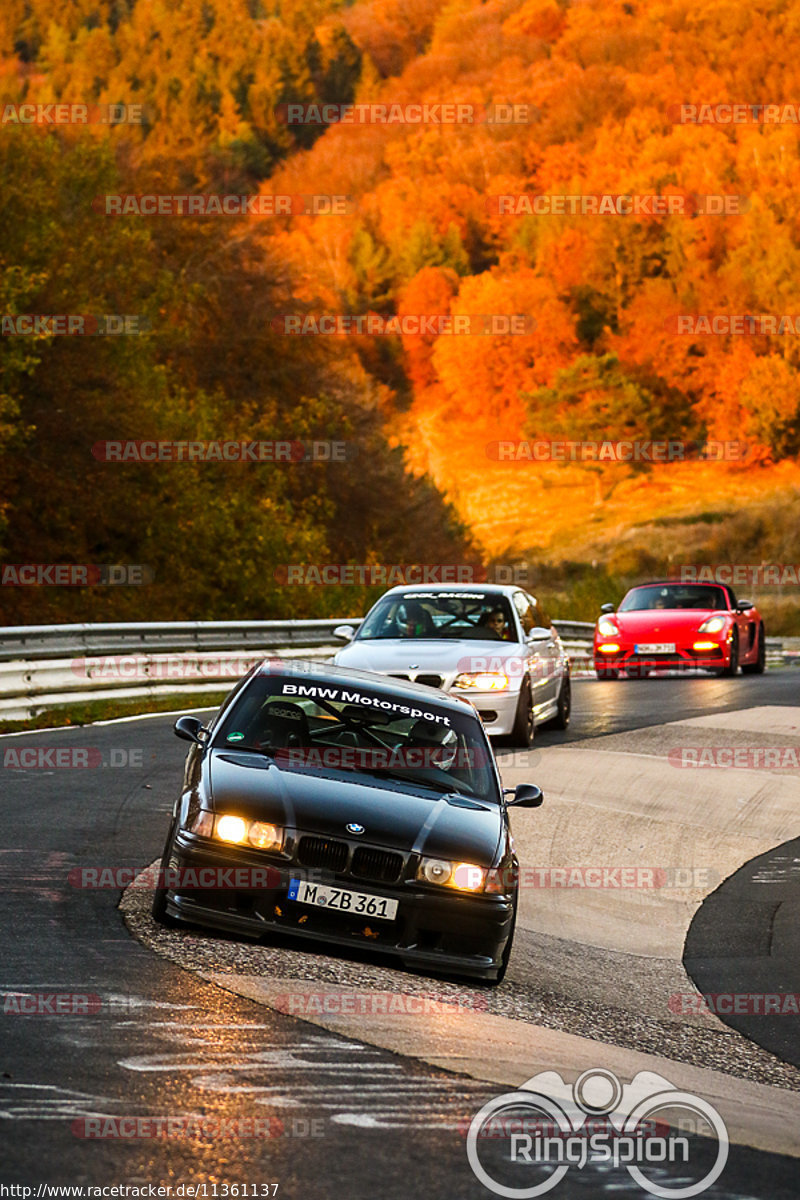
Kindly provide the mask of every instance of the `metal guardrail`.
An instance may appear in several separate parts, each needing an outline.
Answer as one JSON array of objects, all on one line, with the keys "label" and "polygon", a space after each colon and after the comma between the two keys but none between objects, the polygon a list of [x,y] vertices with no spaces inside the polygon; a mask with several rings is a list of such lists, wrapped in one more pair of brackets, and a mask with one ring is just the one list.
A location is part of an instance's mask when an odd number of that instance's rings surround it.
[{"label": "metal guardrail", "polygon": [[127,653],[137,650],[203,650],[240,649],[246,647],[273,649],[289,646],[313,647],[332,637],[333,629],[341,623],[361,624],[361,618],[282,621],[241,621],[109,623],[1,627],[0,632],[0,661],[64,657],[68,655]]},{"label": "metal guardrail", "polygon": [[[272,653],[277,657],[330,658],[343,643],[333,641],[333,629],[340,624],[360,625],[361,618],[284,621],[246,621],[83,624],[0,628],[0,719],[23,720],[55,706],[110,699],[152,698],[167,695],[218,693],[231,687],[255,662]],[[577,676],[593,675],[591,649],[592,623],[559,621],[555,623]],[[800,639],[767,639],[768,665],[800,664]]]},{"label": "metal guardrail", "polygon": [[99,700],[147,698],[168,695],[215,693],[228,689],[257,661],[271,654],[281,657],[330,658],[341,645],[333,640],[333,629],[341,623],[360,624],[361,618],[281,621],[151,622],[7,627],[0,629],[0,719],[24,720],[55,706]]}]

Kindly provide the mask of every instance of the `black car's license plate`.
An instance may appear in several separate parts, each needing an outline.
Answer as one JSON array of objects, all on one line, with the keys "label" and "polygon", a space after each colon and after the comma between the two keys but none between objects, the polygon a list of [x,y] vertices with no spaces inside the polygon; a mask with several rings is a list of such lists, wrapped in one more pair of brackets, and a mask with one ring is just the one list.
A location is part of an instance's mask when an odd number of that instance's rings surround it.
[{"label": "black car's license plate", "polygon": [[378,919],[393,920],[397,915],[398,901],[355,891],[310,883],[292,878],[288,892],[288,898],[295,901],[346,913],[367,916]]}]

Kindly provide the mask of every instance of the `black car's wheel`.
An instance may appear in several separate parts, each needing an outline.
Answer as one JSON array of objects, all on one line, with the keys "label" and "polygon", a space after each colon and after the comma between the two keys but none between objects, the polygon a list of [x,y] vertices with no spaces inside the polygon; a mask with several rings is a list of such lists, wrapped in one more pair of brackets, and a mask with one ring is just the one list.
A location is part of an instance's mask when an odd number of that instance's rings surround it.
[{"label": "black car's wheel", "polygon": [[514,724],[510,738],[511,745],[525,748],[529,748],[533,745],[534,737],[534,721],[532,692],[530,680],[526,678],[521,686]]},{"label": "black car's wheel", "polygon": [[743,674],[763,674],[765,669],[766,657],[765,634],[763,623],[759,628],[757,636],[758,638],[758,651],[755,663],[742,665],[741,669]]},{"label": "black car's wheel", "polygon": [[601,680],[617,679],[619,675],[619,669],[614,667],[602,666],[596,666],[595,671],[596,677]]},{"label": "black car's wheel", "polygon": [[167,913],[167,888],[160,883],[164,878],[169,862],[173,839],[174,825],[170,830],[159,867],[159,881],[155,889],[151,911],[154,920],[163,926],[169,928],[177,928],[180,923]]},{"label": "black car's wheel", "polygon": [[512,922],[508,938],[504,947],[500,966],[498,967],[496,976],[494,980],[490,981],[493,986],[501,983],[505,976],[510,958],[513,944],[517,914],[518,900],[518,889],[514,893]]},{"label": "black car's wheel", "polygon": [[551,725],[555,728],[564,730],[568,728],[571,710],[571,682],[569,674],[565,674],[561,687],[558,702],[558,709],[554,718],[552,718]]},{"label": "black car's wheel", "polygon": [[730,660],[728,665],[718,673],[723,677],[733,677],[738,673],[739,661],[738,633],[734,630],[730,647]]}]

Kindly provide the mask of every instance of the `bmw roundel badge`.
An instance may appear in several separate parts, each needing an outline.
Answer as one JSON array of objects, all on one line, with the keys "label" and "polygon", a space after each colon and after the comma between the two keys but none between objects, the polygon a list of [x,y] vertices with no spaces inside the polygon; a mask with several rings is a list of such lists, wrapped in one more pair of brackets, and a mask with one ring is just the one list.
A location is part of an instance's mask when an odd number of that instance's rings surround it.
[{"label": "bmw roundel badge", "polygon": [[362,835],[365,831],[365,827],[358,823],[348,823],[346,826],[346,831],[354,835]]}]

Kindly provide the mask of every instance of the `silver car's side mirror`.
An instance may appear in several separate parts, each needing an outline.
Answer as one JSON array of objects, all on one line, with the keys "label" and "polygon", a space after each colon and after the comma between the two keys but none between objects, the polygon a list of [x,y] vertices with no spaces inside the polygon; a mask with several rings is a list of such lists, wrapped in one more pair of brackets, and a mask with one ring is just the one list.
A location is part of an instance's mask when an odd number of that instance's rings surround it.
[{"label": "silver car's side mirror", "polygon": [[350,624],[343,624],[334,628],[333,632],[333,636],[338,639],[344,641],[352,641],[355,635],[355,630]]}]

